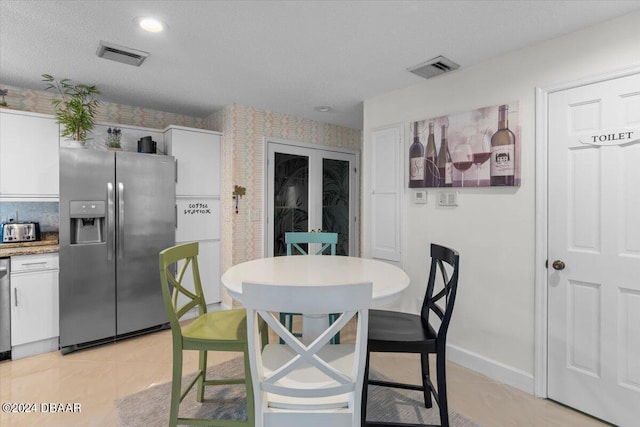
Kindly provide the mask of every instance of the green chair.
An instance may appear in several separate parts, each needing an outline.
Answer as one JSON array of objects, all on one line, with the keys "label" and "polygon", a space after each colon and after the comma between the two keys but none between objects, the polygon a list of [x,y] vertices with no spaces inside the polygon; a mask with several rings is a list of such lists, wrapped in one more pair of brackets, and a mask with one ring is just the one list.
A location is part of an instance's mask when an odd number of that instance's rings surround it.
[{"label": "green chair", "polygon": [[[315,251],[315,255],[321,255],[329,249],[331,255],[336,255],[336,248],[338,237],[338,233],[316,232],[287,232],[285,235],[285,242],[287,246],[287,256],[293,255],[296,251],[302,255],[308,255],[309,249],[305,250],[299,245],[306,244],[322,244],[319,250]],[[280,320],[294,336],[301,337],[302,333],[293,333],[293,318],[300,313],[280,313]],[[331,344],[340,344],[340,336],[339,332],[330,341]],[[329,321],[331,325],[340,315],[333,313],[329,315]],[[282,338],[279,342],[283,343]]]},{"label": "green chair", "polygon": [[[173,370],[169,426],[184,425],[206,425],[220,427],[253,426],[255,418],[253,392],[248,354],[246,315],[245,309],[222,310],[208,313],[200,279],[197,258],[199,251],[198,242],[173,246],[160,252],[159,257],[161,283],[165,307],[171,326],[173,345]],[[247,399],[247,420],[217,420],[179,417],[179,407],[180,403],[197,382],[197,401],[202,403],[206,386],[233,384],[245,384]],[[244,352],[245,377],[228,379],[206,379],[207,351],[221,351]],[[182,391],[183,350],[199,350],[199,367],[196,377]],[[198,308],[198,316],[190,323],[183,325],[179,324],[180,319],[193,308]],[[268,339],[266,324],[260,325],[262,336],[262,346],[266,345]],[[193,290],[187,285],[193,282]],[[191,275],[192,280],[183,280]]]}]

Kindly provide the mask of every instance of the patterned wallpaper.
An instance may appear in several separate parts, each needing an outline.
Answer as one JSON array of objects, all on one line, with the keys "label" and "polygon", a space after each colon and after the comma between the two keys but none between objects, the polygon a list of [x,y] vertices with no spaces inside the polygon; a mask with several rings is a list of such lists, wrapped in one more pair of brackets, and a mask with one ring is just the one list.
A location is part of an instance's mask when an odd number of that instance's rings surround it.
[{"label": "patterned wallpaper", "polygon": [[[262,257],[264,241],[263,223],[264,163],[264,137],[282,138],[287,140],[360,150],[362,146],[361,131],[344,127],[333,125],[236,104],[232,104],[217,112],[212,120],[222,125],[223,139],[223,250],[223,270],[242,262]],[[246,187],[246,194],[240,201],[240,212],[235,214],[231,196],[234,184]]]},{"label": "patterned wallpaper", "polygon": [[[102,101],[95,121],[162,129],[169,125],[178,125],[188,127],[216,130],[209,127],[212,123],[207,118],[199,118],[178,114],[165,112],[144,108]],[[49,114],[55,114],[51,104],[52,93],[36,90],[19,88],[0,84],[0,87],[9,91],[5,99],[11,109]]]}]

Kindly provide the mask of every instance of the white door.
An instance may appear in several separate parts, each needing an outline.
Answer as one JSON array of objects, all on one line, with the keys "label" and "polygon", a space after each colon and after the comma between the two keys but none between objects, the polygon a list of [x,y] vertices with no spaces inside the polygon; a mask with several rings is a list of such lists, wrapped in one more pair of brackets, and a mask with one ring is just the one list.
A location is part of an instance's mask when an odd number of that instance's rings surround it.
[{"label": "white door", "polygon": [[402,253],[402,238],[401,213],[404,178],[403,163],[403,125],[393,125],[372,131],[370,147],[371,154],[370,169],[371,184],[370,225],[368,233],[371,243],[371,256],[374,258],[400,262]]},{"label": "white door", "polygon": [[640,417],[640,75],[637,74],[549,94],[549,116],[548,263],[548,397],[619,426],[637,426]]},{"label": "white door", "polygon": [[319,230],[338,233],[337,255],[356,255],[358,222],[356,213],[358,204],[356,154],[349,152],[305,145],[295,145],[272,142],[268,142],[267,164],[267,247],[266,256],[278,256],[287,254],[283,236],[286,232]]}]

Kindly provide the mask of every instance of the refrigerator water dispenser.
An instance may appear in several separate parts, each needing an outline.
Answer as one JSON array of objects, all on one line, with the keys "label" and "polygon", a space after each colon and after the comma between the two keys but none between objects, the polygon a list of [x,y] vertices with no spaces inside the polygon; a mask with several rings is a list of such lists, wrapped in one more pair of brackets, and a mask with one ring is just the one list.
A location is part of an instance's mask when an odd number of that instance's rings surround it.
[{"label": "refrigerator water dispenser", "polygon": [[70,244],[100,243],[105,242],[104,226],[106,215],[105,201],[70,201]]}]

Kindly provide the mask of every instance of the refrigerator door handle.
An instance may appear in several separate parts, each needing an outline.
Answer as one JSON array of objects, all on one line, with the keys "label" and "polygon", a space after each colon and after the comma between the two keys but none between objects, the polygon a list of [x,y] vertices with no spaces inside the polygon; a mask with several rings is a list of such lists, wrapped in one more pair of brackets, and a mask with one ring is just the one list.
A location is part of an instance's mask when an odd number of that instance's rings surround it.
[{"label": "refrigerator door handle", "polygon": [[107,261],[112,261],[115,248],[115,209],[114,192],[114,188],[113,183],[109,182],[107,184],[107,244]]},{"label": "refrigerator door handle", "polygon": [[118,248],[118,259],[123,259],[124,251],[124,208],[124,185],[121,181],[118,184],[118,236],[117,240]]}]

